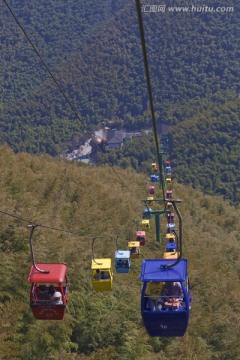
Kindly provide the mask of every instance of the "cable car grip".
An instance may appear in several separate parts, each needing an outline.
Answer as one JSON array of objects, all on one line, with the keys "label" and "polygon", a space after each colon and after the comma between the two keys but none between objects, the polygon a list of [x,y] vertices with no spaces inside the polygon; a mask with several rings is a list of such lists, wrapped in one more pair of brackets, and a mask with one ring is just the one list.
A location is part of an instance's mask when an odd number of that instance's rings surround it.
[{"label": "cable car grip", "polygon": [[37,267],[35,262],[33,250],[32,239],[34,231],[37,226],[40,226],[37,224],[27,224],[28,228],[31,228],[30,236],[29,237],[30,249],[32,261],[32,263],[34,267],[38,272],[43,273],[49,273],[49,270],[42,270]]}]

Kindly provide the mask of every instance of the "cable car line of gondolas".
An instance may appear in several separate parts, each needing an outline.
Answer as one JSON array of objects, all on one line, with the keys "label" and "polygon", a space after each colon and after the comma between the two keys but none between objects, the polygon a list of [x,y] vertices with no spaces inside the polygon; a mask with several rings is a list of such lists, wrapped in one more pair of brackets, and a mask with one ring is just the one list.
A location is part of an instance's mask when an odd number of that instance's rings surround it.
[{"label": "cable car line of gondolas", "polygon": [[[154,173],[150,175],[151,184],[148,188],[148,196],[146,200],[143,200],[145,207],[143,213],[142,230],[149,231],[151,226],[150,221],[155,216],[156,234],[156,238],[160,243],[160,215],[164,215],[167,220],[166,229],[166,244],[165,251],[162,258],[143,260],[141,270],[140,279],[143,283],[141,295],[141,312],[144,325],[150,336],[161,336],[168,337],[184,335],[188,326],[190,306],[191,299],[188,275],[188,267],[187,260],[182,258],[182,218],[176,204],[181,200],[174,200],[172,193],[172,176],[169,171],[170,165],[169,154],[166,163],[164,178],[166,178],[164,185],[166,196],[164,209],[159,209],[159,205],[163,203],[163,199],[155,199],[156,191],[156,187],[151,183],[158,182],[158,168],[154,162],[151,166]],[[176,227],[176,220],[178,224],[178,230]],[[168,150],[162,153],[168,153]],[[177,216],[175,220],[175,212]]]},{"label": "cable car line of gondolas", "polygon": [[[149,219],[146,219],[146,215],[155,215],[156,231],[156,237],[160,242],[160,215],[166,213],[168,218],[167,229],[168,240],[163,259],[155,259],[143,260],[140,279],[143,283],[141,295],[141,312],[144,325],[147,331],[150,336],[162,336],[166,337],[175,336],[183,336],[187,330],[188,324],[191,297],[188,276],[188,268],[187,260],[182,258],[182,218],[177,206],[178,200],[173,199],[172,194],[172,186],[170,160],[166,160],[166,166],[165,171],[167,176],[166,181],[164,176],[162,156],[164,152],[160,152],[153,103],[147,55],[142,17],[140,0],[136,0],[136,5],[143,56],[152,120],[154,135],[158,164],[152,163],[152,171],[160,173],[151,175],[151,181],[156,182],[160,182],[160,186],[162,190],[162,202],[164,210],[150,211],[147,205],[153,204],[154,200],[152,196],[154,193],[154,187],[149,188],[150,197],[145,201],[144,218],[142,222],[142,229],[149,231],[150,228]],[[179,236],[176,237],[173,208],[177,214],[179,226]],[[167,207],[171,208],[168,211]]]},{"label": "cable car line of gondolas", "polygon": [[[160,234],[160,214],[167,215],[166,252],[161,259],[144,259],[142,265],[140,279],[143,283],[141,295],[141,312],[144,325],[150,336],[183,336],[187,330],[191,300],[187,266],[187,260],[182,258],[182,218],[177,206],[178,200],[172,198],[172,185],[170,159],[167,160],[165,170],[163,164],[162,153],[159,148],[156,121],[154,112],[152,95],[141,10],[140,0],[136,0],[136,4],[143,55],[150,105],[157,158],[157,164],[151,164],[155,174],[151,175],[151,181],[159,183],[162,193],[162,199],[156,200],[151,196],[146,200],[141,230],[136,230],[136,240],[128,242],[128,250],[118,250],[118,238],[116,239],[115,268],[117,273],[127,274],[130,269],[132,259],[138,259],[140,255],[140,247],[146,244],[146,231],[150,231],[150,224],[149,220],[154,214],[156,225],[156,236],[158,241]],[[32,240],[34,232],[37,226],[47,227],[48,226],[34,224],[26,219],[18,217],[19,220],[27,221],[31,229],[29,238],[32,263],[28,280],[31,284],[30,295],[30,306],[36,319],[47,320],[59,320],[63,319],[69,293],[66,264],[36,264],[33,252]],[[97,237],[92,236],[92,286],[97,291],[108,291],[112,289],[113,274],[111,266],[111,258],[95,258],[94,251],[94,244]],[[85,129],[88,130],[77,113],[74,107],[68,99],[36,48],[19,22],[6,0],[3,1],[42,62],[63,96]],[[163,203],[164,210],[152,210],[148,207],[154,203]],[[178,218],[179,230],[179,236],[176,231],[173,208]],[[148,195],[153,195],[156,188],[152,185]],[[122,183],[122,180],[110,164],[109,165]],[[12,214],[2,211],[0,212],[18,218]],[[60,231],[64,230],[52,228]]]}]

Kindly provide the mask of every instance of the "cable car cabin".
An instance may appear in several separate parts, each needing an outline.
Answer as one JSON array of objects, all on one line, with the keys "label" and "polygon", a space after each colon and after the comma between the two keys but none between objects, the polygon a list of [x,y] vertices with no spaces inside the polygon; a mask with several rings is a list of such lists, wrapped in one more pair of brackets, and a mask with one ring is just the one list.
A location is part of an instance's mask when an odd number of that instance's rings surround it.
[{"label": "cable car cabin", "polygon": [[[150,336],[165,337],[180,336],[184,335],[188,327],[190,304],[191,300],[187,269],[187,260],[183,259],[171,268],[166,268],[167,265],[172,264],[175,260],[169,260],[160,259],[156,260],[143,260],[140,278],[143,283],[141,298],[141,312],[144,325],[147,331]],[[150,295],[151,294],[150,289],[151,283],[154,283],[155,290],[159,285],[160,295],[157,299]]]},{"label": "cable car cabin", "polygon": [[166,166],[165,170],[166,172],[166,174],[171,174],[171,167],[170,166]]},{"label": "cable car cabin", "polygon": [[140,246],[144,246],[146,241],[146,235],[145,231],[136,231],[136,241],[139,241],[140,245]]},{"label": "cable car cabin", "polygon": [[145,208],[142,215],[143,219],[151,219],[152,217],[152,209],[150,208]]},{"label": "cable car cabin", "polygon": [[148,219],[143,219],[141,223],[141,227],[142,231],[150,232],[148,231],[150,231],[150,223]]},{"label": "cable car cabin", "polygon": [[170,242],[172,243],[167,243],[166,246],[166,252],[164,252],[163,257],[165,259],[177,259],[179,256],[179,252],[177,252],[177,244],[174,242]]},{"label": "cable car cabin", "polygon": [[177,250],[177,243],[175,242],[170,242],[172,243],[167,243],[166,246],[166,252],[176,252]]},{"label": "cable car cabin", "polygon": [[150,175],[150,178],[151,182],[159,182],[159,175],[152,174],[154,175]]},{"label": "cable car cabin", "polygon": [[166,160],[165,164],[166,166],[170,166],[170,160]]},{"label": "cable car cabin", "polygon": [[172,211],[173,207],[173,206],[171,202],[167,202],[167,210]]},{"label": "cable car cabin", "polygon": [[153,195],[155,192],[155,186],[149,186],[149,194]]},{"label": "cable car cabin", "polygon": [[166,236],[166,240],[170,243],[176,242],[175,241],[175,234],[173,233],[167,233]]},{"label": "cable car cabin", "polygon": [[168,232],[172,231],[170,230],[175,230],[175,223],[167,223],[166,226]]},{"label": "cable car cabin", "polygon": [[147,205],[152,206],[153,204],[154,197],[147,197]]},{"label": "cable car cabin", "polygon": [[174,213],[172,212],[168,213],[167,212],[167,216],[168,222],[174,222]]},{"label": "cable car cabin", "polygon": [[93,288],[97,291],[108,291],[112,290],[113,272],[112,274],[111,263],[111,259],[109,258],[104,258],[100,259],[96,259],[92,260],[92,267],[91,265],[92,271],[92,282]]},{"label": "cable car cabin", "polygon": [[172,199],[172,190],[166,190],[166,195],[167,199]]},{"label": "cable car cabin", "polygon": [[140,257],[140,245],[139,241],[130,241],[132,242],[128,242],[128,247],[130,251],[130,255],[131,259],[136,259]]},{"label": "cable car cabin", "polygon": [[158,172],[158,168],[156,163],[152,163],[152,171],[154,172]]},{"label": "cable car cabin", "polygon": [[48,273],[44,273],[37,271],[33,265],[31,268],[30,273],[28,278],[28,282],[31,283],[30,296],[30,306],[32,310],[34,317],[39,320],[61,320],[63,319],[66,306],[68,300],[69,290],[68,282],[66,274],[67,270],[67,264],[36,264],[36,267],[42,270],[48,270]]},{"label": "cable car cabin", "polygon": [[166,178],[166,186],[170,188],[172,184],[171,178],[167,177],[169,178]]},{"label": "cable car cabin", "polygon": [[117,273],[129,273],[131,263],[130,258],[130,251],[128,250],[117,250],[115,253],[115,268]]}]

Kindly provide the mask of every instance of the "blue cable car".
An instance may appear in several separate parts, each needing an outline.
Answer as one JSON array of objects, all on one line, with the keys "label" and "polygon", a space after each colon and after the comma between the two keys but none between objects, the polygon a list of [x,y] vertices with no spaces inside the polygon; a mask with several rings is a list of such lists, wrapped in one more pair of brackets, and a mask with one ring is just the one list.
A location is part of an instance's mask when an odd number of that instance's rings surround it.
[{"label": "blue cable car", "polygon": [[143,219],[151,219],[152,217],[152,209],[147,207],[146,208],[145,207],[142,215]]},{"label": "blue cable car", "polygon": [[115,268],[117,273],[129,273],[131,263],[130,256],[130,251],[128,250],[116,250],[115,253]]},{"label": "blue cable car", "polygon": [[[183,336],[187,330],[189,318],[190,304],[191,300],[189,283],[187,269],[187,259],[182,259],[178,261],[160,259],[150,260],[143,260],[140,278],[143,283],[141,299],[141,312],[144,325],[147,331],[150,336],[164,337]],[[145,293],[147,285],[152,282],[176,282],[181,286],[182,298],[178,308],[163,308],[155,310],[150,310],[148,307],[148,297]],[[172,267],[167,267],[172,265]]]},{"label": "blue cable car", "polygon": [[150,178],[151,182],[159,182],[159,175],[152,174],[151,176],[150,174]]},{"label": "blue cable car", "polygon": [[170,252],[177,251],[177,246],[176,242],[170,242],[166,244],[166,252]]},{"label": "blue cable car", "polygon": [[166,245],[166,250],[163,254],[163,259],[178,259],[178,258],[180,254],[177,250],[177,243],[175,242],[168,242]]},{"label": "blue cable car", "polygon": [[170,231],[175,230],[175,225],[176,227],[175,223],[167,223],[166,225],[167,231]]},{"label": "blue cable car", "polygon": [[171,174],[171,168],[172,167],[168,166],[166,168],[166,174]]}]

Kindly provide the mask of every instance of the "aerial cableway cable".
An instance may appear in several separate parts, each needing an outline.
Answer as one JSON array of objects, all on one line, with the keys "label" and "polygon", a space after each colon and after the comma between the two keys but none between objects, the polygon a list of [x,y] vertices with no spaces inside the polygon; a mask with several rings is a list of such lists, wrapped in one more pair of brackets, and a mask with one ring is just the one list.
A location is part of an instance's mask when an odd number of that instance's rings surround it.
[{"label": "aerial cableway cable", "polygon": [[153,104],[153,99],[152,94],[150,77],[149,70],[147,54],[145,42],[145,38],[143,24],[141,12],[141,7],[140,0],[136,0],[136,5],[138,17],[139,28],[141,40],[142,49],[143,53],[144,65],[147,83],[148,92],[152,119],[152,123],[153,127],[155,144],[157,155],[159,169],[161,181],[161,185],[163,198],[165,204],[165,191],[164,186],[163,167],[162,162],[160,156],[160,151],[158,138],[155,114]]},{"label": "aerial cableway cable", "polygon": [[[40,227],[44,228],[61,232],[63,232],[76,236],[84,236],[89,237],[89,235],[87,234],[82,233],[78,233],[63,229],[59,228],[52,227],[47,225],[41,224],[29,219],[24,218],[14,214],[1,210],[0,209],[0,213],[16,219],[22,221],[26,222],[31,225],[37,227],[37,226]],[[91,238],[95,236],[90,236]]]},{"label": "aerial cableway cable", "polygon": [[[103,153],[97,142],[92,135],[85,124],[84,120],[79,116],[75,107],[70,101],[65,93],[62,89],[55,77],[49,68],[47,64],[31,40],[26,31],[23,27],[14,13],[12,9],[6,0],[3,0],[9,11],[26,38],[41,61],[50,76],[58,88],[63,97],[68,104],[78,120],[86,131],[88,135],[92,138],[95,144],[95,145],[100,152]],[[125,188],[128,188],[124,182],[118,174],[112,165],[108,162],[107,163],[108,165],[119,179]]]}]

